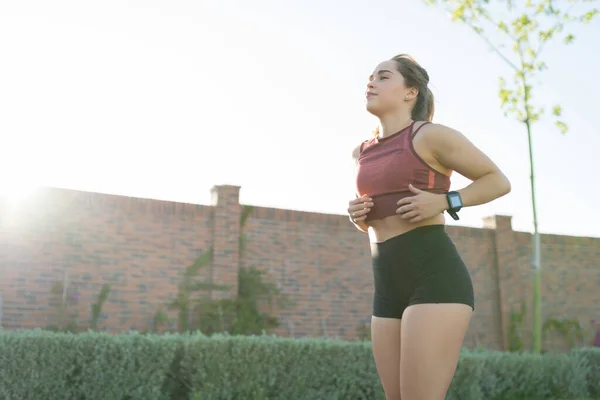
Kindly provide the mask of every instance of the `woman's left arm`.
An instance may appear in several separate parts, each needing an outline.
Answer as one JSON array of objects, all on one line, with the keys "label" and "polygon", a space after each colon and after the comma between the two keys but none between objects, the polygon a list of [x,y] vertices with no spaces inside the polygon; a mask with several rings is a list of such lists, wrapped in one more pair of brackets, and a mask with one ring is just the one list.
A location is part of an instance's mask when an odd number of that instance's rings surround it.
[{"label": "woman's left arm", "polygon": [[[431,124],[423,128],[419,138],[437,161],[443,166],[464,176],[472,181],[470,185],[458,191],[461,196],[463,207],[475,206],[489,202],[509,193],[511,189],[509,180],[492,161],[463,135],[454,129],[438,124]],[[413,223],[433,217],[449,209],[448,202],[445,194],[435,194],[416,188],[410,184],[409,189],[415,196],[404,197],[397,202],[398,207],[396,213]]]},{"label": "woman's left arm", "polygon": [[490,202],[509,193],[511,189],[510,181],[490,158],[458,131],[443,125],[434,124],[424,133],[423,139],[437,161],[444,166],[470,179],[472,183],[462,189],[458,190],[461,196],[464,207],[474,206]]}]

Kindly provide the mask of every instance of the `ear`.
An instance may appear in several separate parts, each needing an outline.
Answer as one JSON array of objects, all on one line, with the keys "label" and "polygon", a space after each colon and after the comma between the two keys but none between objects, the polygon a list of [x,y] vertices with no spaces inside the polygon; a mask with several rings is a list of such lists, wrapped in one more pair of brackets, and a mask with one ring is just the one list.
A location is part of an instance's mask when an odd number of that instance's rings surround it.
[{"label": "ear", "polygon": [[416,99],[418,95],[418,91],[419,92],[417,88],[409,88],[406,93],[405,97],[405,101],[410,101]]}]

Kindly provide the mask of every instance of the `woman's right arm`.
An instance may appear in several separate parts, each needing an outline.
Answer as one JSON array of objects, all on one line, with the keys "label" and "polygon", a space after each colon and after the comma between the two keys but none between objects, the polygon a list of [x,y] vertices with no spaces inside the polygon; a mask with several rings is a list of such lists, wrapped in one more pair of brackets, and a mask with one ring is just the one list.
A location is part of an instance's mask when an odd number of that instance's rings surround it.
[{"label": "woman's right arm", "polygon": [[[363,232],[368,233],[368,224],[365,223],[366,215],[370,210],[373,205],[372,199],[366,196],[362,196],[354,199],[349,202],[348,213],[350,220],[359,230]],[[355,164],[361,151],[361,145],[358,145],[353,151],[352,156]]]}]

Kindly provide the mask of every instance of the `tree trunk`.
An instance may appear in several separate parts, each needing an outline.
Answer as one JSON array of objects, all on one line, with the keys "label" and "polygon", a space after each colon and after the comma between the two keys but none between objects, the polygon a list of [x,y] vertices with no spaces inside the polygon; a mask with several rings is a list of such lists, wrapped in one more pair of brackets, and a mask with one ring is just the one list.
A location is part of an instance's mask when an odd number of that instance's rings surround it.
[{"label": "tree trunk", "polygon": [[541,351],[542,331],[542,304],[541,281],[541,243],[538,228],[537,210],[536,205],[534,167],[531,128],[531,123],[528,117],[525,122],[527,129],[529,149],[530,167],[530,178],[531,196],[533,215],[534,230],[533,239],[533,246],[532,263],[534,276],[533,289],[533,321],[532,344],[532,352],[539,355]]}]

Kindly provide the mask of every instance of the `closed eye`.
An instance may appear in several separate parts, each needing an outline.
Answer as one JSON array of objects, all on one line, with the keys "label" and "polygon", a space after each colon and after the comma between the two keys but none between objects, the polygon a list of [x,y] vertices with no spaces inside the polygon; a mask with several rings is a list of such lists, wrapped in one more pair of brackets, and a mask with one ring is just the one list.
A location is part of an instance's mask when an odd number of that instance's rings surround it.
[{"label": "closed eye", "polygon": [[[383,75],[385,74],[392,74],[392,72],[388,70],[382,70],[376,73],[376,75],[381,79],[388,78],[390,78]],[[369,81],[371,81],[374,79],[374,75],[372,75],[369,77]]]}]

